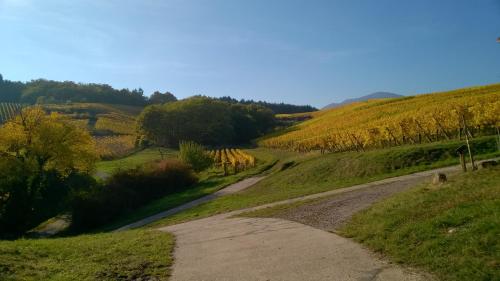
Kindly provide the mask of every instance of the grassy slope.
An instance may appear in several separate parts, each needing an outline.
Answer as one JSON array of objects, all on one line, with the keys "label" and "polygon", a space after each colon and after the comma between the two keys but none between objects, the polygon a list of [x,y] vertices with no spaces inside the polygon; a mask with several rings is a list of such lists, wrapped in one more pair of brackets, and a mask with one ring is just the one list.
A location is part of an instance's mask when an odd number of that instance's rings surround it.
[{"label": "grassy slope", "polygon": [[397,195],[379,203],[367,210],[357,214],[343,230],[344,235],[351,237],[376,251],[386,254],[397,262],[423,267],[439,276],[443,280],[500,280],[500,244],[498,239],[500,235],[500,168],[482,170],[472,173],[468,173],[452,179],[447,183],[439,187],[425,185]]},{"label": "grassy slope", "polygon": [[224,177],[221,170],[211,170],[204,172],[200,175],[200,182],[195,186],[187,190],[177,193],[169,195],[154,201],[134,211],[119,218],[114,222],[98,230],[101,231],[107,231],[112,230],[141,219],[158,213],[178,206],[215,192],[227,186],[243,179],[263,172],[267,170],[280,158],[291,153],[285,152],[278,152],[274,154],[269,153],[264,150],[256,149],[248,151],[257,158],[257,166],[251,169],[244,171],[237,174]]},{"label": "grassy slope", "polygon": [[[225,196],[177,214],[153,224],[153,226],[172,224],[234,210],[245,208],[340,188],[429,169],[439,167],[457,164],[458,160],[453,150],[461,144],[457,142],[444,143],[399,147],[381,150],[377,150],[360,153],[353,152],[322,155],[315,153],[298,155],[290,154],[281,157],[283,163],[293,161],[294,166],[283,171],[276,170],[267,178],[258,183],[253,187],[239,193]],[[490,153],[496,150],[495,138],[489,137],[475,140],[475,143],[482,143],[481,158],[491,157],[500,155],[499,153]]]},{"label": "grassy slope", "polygon": [[172,262],[173,236],[167,233],[156,231],[127,231],[118,233],[76,236],[71,238],[42,239],[7,241],[0,241],[0,280],[137,280],[141,278],[159,280],[167,280]]},{"label": "grassy slope", "polygon": [[[115,160],[103,161],[98,162],[96,166],[96,172],[100,174],[110,174],[119,169],[131,169],[146,163],[149,162],[161,159],[161,156],[158,150],[154,148],[149,148],[130,155],[127,157]],[[177,154],[177,152],[173,150],[165,150],[165,157],[175,157]]]}]

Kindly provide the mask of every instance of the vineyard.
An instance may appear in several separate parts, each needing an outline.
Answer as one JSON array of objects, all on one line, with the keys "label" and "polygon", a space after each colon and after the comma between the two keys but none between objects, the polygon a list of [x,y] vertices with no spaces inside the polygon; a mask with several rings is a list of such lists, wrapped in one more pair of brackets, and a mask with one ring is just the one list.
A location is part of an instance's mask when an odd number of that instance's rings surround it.
[{"label": "vineyard", "polygon": [[18,103],[0,103],[0,124],[4,123],[18,114],[23,107],[23,105]]},{"label": "vineyard", "polygon": [[131,135],[135,134],[135,120],[133,117],[126,115],[113,113],[111,114],[106,114],[98,115],[97,121],[94,126],[95,130],[112,132],[114,134],[127,135]]},{"label": "vineyard", "polygon": [[107,160],[117,158],[123,157],[131,153],[135,148],[135,142],[136,138],[132,135],[122,135],[116,136],[117,135],[113,136],[94,137],[96,144],[97,152],[101,159]]},{"label": "vineyard", "polygon": [[214,161],[215,165],[223,168],[226,174],[228,173],[228,169],[230,166],[235,173],[242,171],[255,166],[255,157],[239,149],[229,149],[225,149],[213,150],[208,152]]},{"label": "vineyard", "polygon": [[135,134],[135,116],[140,112],[141,108],[130,106],[125,106],[105,104],[87,103],[74,103],[70,104],[46,104],[41,106],[48,112],[57,112],[69,118],[70,122],[80,127],[88,129],[94,137],[96,143],[98,155],[104,160],[122,157],[127,155],[134,151],[136,139]]},{"label": "vineyard", "polygon": [[500,84],[462,89],[446,92],[420,95],[394,99],[372,100],[350,104],[342,107],[314,113],[312,119],[292,127],[280,135],[274,135],[260,140],[259,144],[266,147],[293,150],[303,152],[314,150],[337,152],[354,150],[361,151],[366,149],[453,139],[460,139],[482,134],[498,134],[500,125]]}]

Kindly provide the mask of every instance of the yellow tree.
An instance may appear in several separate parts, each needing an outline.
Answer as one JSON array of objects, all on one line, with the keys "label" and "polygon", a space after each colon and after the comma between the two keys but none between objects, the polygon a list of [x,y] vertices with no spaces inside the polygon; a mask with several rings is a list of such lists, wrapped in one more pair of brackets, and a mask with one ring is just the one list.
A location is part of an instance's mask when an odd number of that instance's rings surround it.
[{"label": "yellow tree", "polygon": [[56,114],[47,115],[42,109],[36,107],[23,110],[17,117],[0,127],[0,234],[20,234],[47,218],[56,214],[63,208],[64,200],[72,187],[85,187],[90,180],[88,173],[92,170],[97,159],[94,141],[87,131],[72,124],[60,115]]},{"label": "yellow tree", "polygon": [[38,166],[41,170],[55,170],[63,175],[67,175],[72,172],[82,172],[87,173],[92,170],[97,159],[95,145],[93,139],[87,131],[74,125],[62,116],[56,113],[48,115],[39,107],[34,107],[25,109],[15,118],[2,126],[0,129],[0,154],[7,156],[9,155],[26,162],[32,162]]}]

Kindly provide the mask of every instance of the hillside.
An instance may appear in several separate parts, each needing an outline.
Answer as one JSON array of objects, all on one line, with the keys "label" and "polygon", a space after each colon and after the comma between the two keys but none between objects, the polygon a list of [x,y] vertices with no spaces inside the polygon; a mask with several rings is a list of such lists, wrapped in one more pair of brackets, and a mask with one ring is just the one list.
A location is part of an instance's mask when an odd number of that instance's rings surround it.
[{"label": "hillside", "polygon": [[499,127],[500,105],[500,83],[486,86],[460,89],[452,91],[419,95],[385,100],[372,100],[354,103],[337,108],[323,110],[312,114],[312,119],[260,140],[259,144],[266,147],[304,151],[316,150],[327,151],[338,151],[363,150],[369,148],[377,148],[405,144],[411,144],[458,138],[463,136],[463,116],[469,129],[469,135],[480,134],[495,134],[495,126]]},{"label": "hillside", "polygon": [[404,97],[401,95],[388,92],[376,92],[374,93],[357,98],[355,98],[347,99],[339,103],[333,103],[329,104],[322,108],[322,109],[326,109],[333,108],[348,104],[355,102],[365,101],[373,99],[392,98]]},{"label": "hillside", "polygon": [[57,112],[70,118],[75,123],[88,129],[95,139],[100,157],[104,159],[110,159],[127,155],[135,149],[136,133],[136,116],[142,111],[143,107],[135,106],[94,103],[93,103],[75,103],[71,104],[53,104],[41,105],[48,112]]}]

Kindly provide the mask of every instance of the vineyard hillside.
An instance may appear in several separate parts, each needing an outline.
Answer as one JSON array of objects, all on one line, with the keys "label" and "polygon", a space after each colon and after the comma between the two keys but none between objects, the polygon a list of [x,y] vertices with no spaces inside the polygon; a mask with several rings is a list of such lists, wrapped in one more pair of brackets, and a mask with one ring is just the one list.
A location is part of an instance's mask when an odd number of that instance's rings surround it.
[{"label": "vineyard hillside", "polygon": [[[104,159],[110,159],[120,157],[130,153],[136,148],[136,118],[144,107],[122,105],[118,105],[95,103],[71,103],[69,104],[45,104],[41,105],[44,110],[48,112],[56,112],[69,118],[70,122],[89,130],[96,142],[99,156]],[[0,103],[0,125],[6,122],[18,114],[22,108],[29,105],[17,103]]]},{"label": "vineyard hillside", "polygon": [[438,140],[457,139],[479,135],[490,135],[497,134],[500,126],[500,84],[460,89],[451,91],[388,99],[371,100],[355,103],[332,109],[327,109],[310,114],[311,119],[287,128],[281,132],[275,133],[259,140],[260,146],[299,151],[319,150],[332,152],[355,150],[359,151],[371,148],[395,146],[396,145],[440,141]]},{"label": "vineyard hillside", "polygon": [[95,103],[73,103],[69,104],[46,104],[42,107],[48,112],[57,112],[70,118],[74,122],[79,125],[87,128],[91,133],[96,141],[98,153],[102,159],[111,159],[121,157],[130,154],[136,148],[136,118],[143,108],[136,106],[118,105]]},{"label": "vineyard hillside", "polygon": [[20,112],[24,105],[23,104],[15,103],[0,103],[0,125],[4,123],[12,118]]}]

